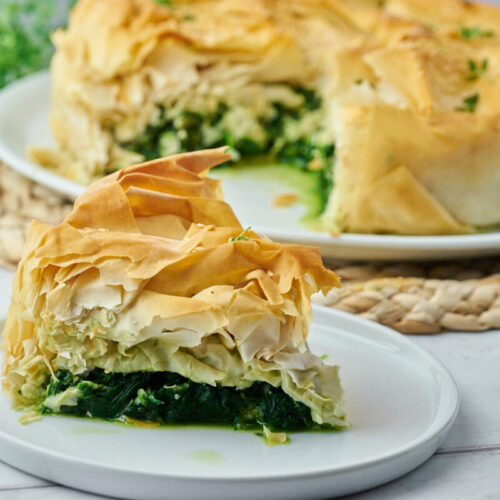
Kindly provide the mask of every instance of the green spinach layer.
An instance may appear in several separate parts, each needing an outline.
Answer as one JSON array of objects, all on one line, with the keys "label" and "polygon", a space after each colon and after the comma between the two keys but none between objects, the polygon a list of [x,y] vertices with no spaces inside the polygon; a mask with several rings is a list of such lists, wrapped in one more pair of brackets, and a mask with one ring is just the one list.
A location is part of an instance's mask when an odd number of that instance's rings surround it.
[{"label": "green spinach layer", "polygon": [[164,108],[160,108],[160,117],[154,125],[148,125],[144,132],[138,139],[120,144],[123,148],[141,154],[147,161],[171,154],[224,146],[230,146],[234,158],[223,166],[229,166],[237,162],[276,163],[289,165],[307,172],[315,179],[315,191],[320,197],[320,214],[325,208],[332,186],[332,167],[335,148],[333,142],[324,144],[312,135],[291,138],[287,136],[287,126],[298,124],[308,113],[318,111],[322,105],[322,98],[313,90],[296,86],[291,89],[302,98],[302,105],[298,107],[289,107],[280,102],[272,102],[272,115],[257,118],[258,127],[263,131],[263,136],[258,137],[241,136],[229,129],[224,119],[229,110],[227,103],[219,102],[216,111],[209,113],[202,113],[190,110],[183,110],[179,116],[169,118]]},{"label": "green spinach layer", "polygon": [[[295,401],[280,389],[264,382],[255,382],[248,388],[240,390],[233,387],[215,386],[194,382],[175,373],[163,372],[107,373],[100,369],[95,369],[83,376],[76,376],[65,370],[56,371],[57,379],[52,377],[46,389],[46,397],[53,396],[75,386],[81,393],[75,406],[64,405],[60,407],[59,413],[100,418],[112,420],[120,420],[127,417],[143,421],[167,424],[212,424],[232,426],[236,429],[259,429],[264,425],[273,432],[332,428],[328,425],[319,425],[312,421],[309,408],[303,404]],[[41,412],[45,414],[53,412],[42,404]]]}]

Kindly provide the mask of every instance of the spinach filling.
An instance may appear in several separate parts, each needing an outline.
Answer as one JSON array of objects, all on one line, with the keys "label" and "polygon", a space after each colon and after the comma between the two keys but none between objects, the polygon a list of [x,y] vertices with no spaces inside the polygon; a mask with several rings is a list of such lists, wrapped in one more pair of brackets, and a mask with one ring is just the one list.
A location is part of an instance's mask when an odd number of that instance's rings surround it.
[{"label": "spinach filling", "polygon": [[288,165],[306,172],[315,179],[315,190],[320,199],[319,215],[324,211],[332,186],[332,167],[334,156],[334,144],[318,138],[322,126],[318,125],[313,126],[305,133],[288,133],[292,129],[298,127],[308,114],[321,111],[322,99],[314,90],[296,86],[291,87],[294,93],[302,97],[302,104],[298,107],[290,107],[281,102],[271,102],[272,112],[265,116],[251,117],[256,121],[251,133],[241,135],[236,129],[240,127],[235,119],[230,126],[228,116],[232,111],[226,103],[220,101],[214,111],[205,113],[189,110],[185,110],[176,116],[169,116],[165,108],[160,107],[159,116],[155,123],[147,126],[143,134],[135,140],[120,143],[122,148],[141,154],[146,161],[172,154],[227,145],[233,154],[233,159],[223,165],[227,167],[241,160],[254,163],[266,163],[270,162]]},{"label": "spinach filling", "polygon": [[[320,425],[312,421],[309,408],[302,403],[295,401],[281,389],[264,382],[255,382],[248,388],[239,390],[233,387],[213,386],[202,383],[196,383],[175,373],[162,372],[107,373],[100,369],[95,369],[84,376],[76,376],[65,370],[60,370],[50,379],[46,391],[46,397],[54,396],[70,388],[77,388],[79,395],[76,405],[61,405],[56,413],[94,417],[111,420],[119,420],[127,417],[143,421],[167,424],[212,424],[233,426],[234,429],[260,429],[264,425],[273,432],[288,431],[331,429],[329,425]],[[49,414],[54,412],[42,403],[40,410],[44,414]]]}]

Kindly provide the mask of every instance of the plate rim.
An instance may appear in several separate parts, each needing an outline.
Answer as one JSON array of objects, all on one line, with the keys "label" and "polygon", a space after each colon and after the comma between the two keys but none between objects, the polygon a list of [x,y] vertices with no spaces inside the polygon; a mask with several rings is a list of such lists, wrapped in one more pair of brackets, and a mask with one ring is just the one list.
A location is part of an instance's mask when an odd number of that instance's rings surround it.
[{"label": "plate rim", "polygon": [[[33,181],[35,181],[52,190],[74,201],[85,190],[86,186],[65,178],[47,169],[42,166],[30,161],[25,157],[20,157],[10,148],[8,143],[0,135],[0,158],[8,167]],[[11,105],[10,97],[26,87],[30,88],[38,83],[38,85],[45,83],[45,80],[50,79],[50,74],[49,70],[42,70],[19,79],[11,83],[0,91],[0,115],[5,108]],[[49,122],[45,125],[49,128]]]},{"label": "plate rim", "polygon": [[300,239],[304,244],[316,246],[335,243],[338,247],[355,245],[359,248],[370,248],[397,250],[423,250],[427,249],[438,250],[475,250],[480,242],[482,248],[498,248],[500,244],[500,230],[488,233],[478,233],[458,235],[400,235],[353,233],[342,233],[338,236],[333,236],[320,232],[303,232],[295,231],[292,236],[290,231],[277,228],[267,228],[263,226],[257,225],[253,228],[261,234],[265,234],[282,241],[285,240]]},{"label": "plate rim", "polygon": [[[381,465],[429,445],[440,436],[446,436],[456,419],[460,405],[460,399],[457,385],[452,375],[443,363],[433,355],[400,333],[367,319],[357,317],[345,312],[314,304],[313,313],[325,316],[338,317],[351,323],[356,327],[363,326],[376,332],[394,342],[401,343],[427,361],[433,369],[440,373],[444,382],[439,388],[440,400],[446,385],[450,404],[445,415],[440,416],[440,423],[436,425],[434,416],[428,428],[421,434],[404,445],[377,457],[338,467],[330,467],[315,471],[264,475],[226,476],[213,477],[188,474],[169,474],[168,471],[163,472],[141,471],[133,468],[100,463],[84,458],[75,458],[69,455],[40,446],[7,434],[0,427],[0,440],[7,440],[12,444],[20,447],[29,452],[34,452],[41,456],[50,456],[54,459],[70,462],[75,466],[83,466],[97,468],[103,471],[160,479],[205,482],[215,483],[253,481],[258,480],[262,482],[275,481],[283,481],[299,479],[311,479],[347,473]],[[331,324],[319,321],[319,326],[325,326],[331,329]],[[438,450],[436,445],[432,452]],[[353,330],[353,335],[359,335]],[[344,432],[352,432],[348,429]]]}]

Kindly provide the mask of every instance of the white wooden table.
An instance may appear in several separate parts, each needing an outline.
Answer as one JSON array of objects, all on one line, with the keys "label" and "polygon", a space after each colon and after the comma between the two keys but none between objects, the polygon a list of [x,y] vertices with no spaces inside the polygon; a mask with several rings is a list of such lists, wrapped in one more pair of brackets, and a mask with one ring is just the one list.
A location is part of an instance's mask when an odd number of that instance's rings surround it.
[{"label": "white wooden table", "polygon": [[[400,479],[361,494],[346,498],[361,500],[386,500],[390,499],[417,500],[489,500],[500,499],[500,331],[482,333],[450,333],[432,336],[412,336],[412,340],[431,352],[447,366],[457,382],[461,397],[461,406],[457,421],[443,447],[424,465]],[[24,473],[0,462],[0,499],[44,500],[98,499],[102,497],[62,487]],[[0,269],[0,318],[6,315],[9,298],[11,275]]]}]

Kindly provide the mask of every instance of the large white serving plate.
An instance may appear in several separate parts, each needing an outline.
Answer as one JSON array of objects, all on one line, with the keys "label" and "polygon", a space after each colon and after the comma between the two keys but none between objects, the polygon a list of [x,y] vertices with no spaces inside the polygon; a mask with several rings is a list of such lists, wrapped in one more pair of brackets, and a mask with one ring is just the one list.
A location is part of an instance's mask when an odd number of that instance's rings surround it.
[{"label": "large white serving plate", "polygon": [[[257,178],[250,172],[227,172],[219,171],[215,174],[224,179],[224,190],[227,199],[244,225],[250,225],[257,231],[278,241],[308,244],[320,247],[323,257],[378,260],[409,259],[432,259],[453,258],[500,254],[500,232],[482,234],[451,236],[406,236],[345,234],[335,237],[328,234],[309,230],[300,221],[306,210],[304,206],[298,204],[285,208],[278,208],[273,205],[274,196],[291,190],[286,183],[274,178]],[[27,160],[25,151],[29,145],[53,145],[48,125],[50,85],[50,78],[48,72],[42,72],[14,83],[0,93],[0,159],[20,173],[73,199],[84,191],[84,186],[65,179]]]},{"label": "large white serving plate", "polygon": [[315,317],[310,338],[311,347],[314,352],[327,355],[327,362],[341,365],[341,377],[344,385],[346,410],[353,428],[343,432],[303,433],[292,434],[290,444],[270,447],[252,433],[213,428],[141,428],[85,419],[51,416],[26,426],[18,424],[19,413],[11,410],[5,396],[0,399],[0,459],[24,471],[68,486],[113,496],[142,499],[235,499],[302,499],[329,498],[358,491],[381,484],[404,474],[427,460],[443,442],[455,419],[458,408],[457,388],[447,370],[431,356],[398,333],[369,321],[318,306],[314,309]]}]

